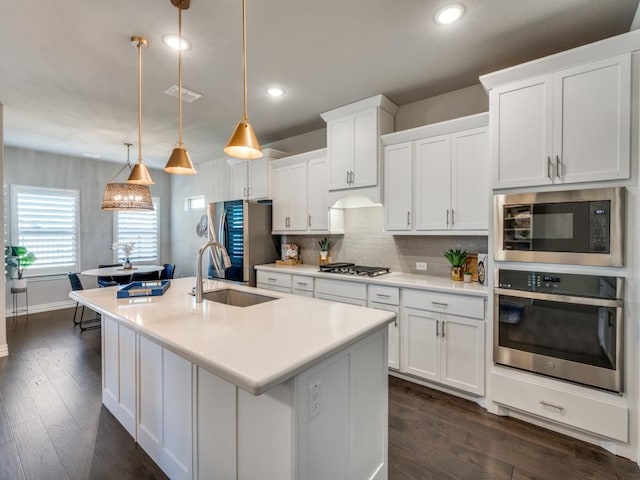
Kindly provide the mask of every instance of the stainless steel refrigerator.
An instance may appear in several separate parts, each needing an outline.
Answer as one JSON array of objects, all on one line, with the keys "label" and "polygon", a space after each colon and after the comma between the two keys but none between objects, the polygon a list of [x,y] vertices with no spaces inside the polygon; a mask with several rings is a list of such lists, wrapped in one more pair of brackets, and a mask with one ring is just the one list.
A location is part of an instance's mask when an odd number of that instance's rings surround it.
[{"label": "stainless steel refrigerator", "polygon": [[272,236],[272,208],[270,204],[238,200],[208,204],[208,213],[209,223],[208,234],[209,240],[214,240],[224,245],[228,252],[231,262],[231,267],[217,272],[209,255],[208,275],[212,279],[222,279],[246,284],[252,287],[256,285],[255,265],[273,263],[278,257],[279,248],[277,244],[278,240]]}]

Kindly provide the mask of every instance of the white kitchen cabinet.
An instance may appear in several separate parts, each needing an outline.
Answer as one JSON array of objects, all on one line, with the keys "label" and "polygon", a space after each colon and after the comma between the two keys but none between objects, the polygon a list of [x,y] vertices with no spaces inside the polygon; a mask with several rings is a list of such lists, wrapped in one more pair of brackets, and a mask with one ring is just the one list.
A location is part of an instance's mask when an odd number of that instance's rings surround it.
[{"label": "white kitchen cabinet", "polygon": [[379,139],[381,134],[392,132],[397,106],[382,95],[379,95],[321,114],[322,118],[327,122],[327,146],[329,162],[329,190],[357,189],[378,186],[381,179],[381,151]]},{"label": "white kitchen cabinet", "polygon": [[171,479],[191,479],[193,474],[193,456],[192,401],[193,397],[192,364],[188,361],[143,336],[139,336],[139,365],[140,377],[138,435],[138,442],[149,455]]},{"label": "white kitchen cabinet", "polygon": [[484,299],[466,296],[409,290],[404,290],[404,306],[401,311],[402,338],[401,347],[401,371],[408,373],[427,380],[439,383],[478,395],[484,395],[484,346],[485,340]]},{"label": "white kitchen cabinet", "polygon": [[400,315],[399,306],[399,288],[374,285],[368,285],[368,298],[367,307],[390,311],[396,314],[396,318],[394,322],[390,323],[388,327],[388,367],[399,371],[400,367],[400,324],[399,319]]},{"label": "white kitchen cabinet", "polygon": [[263,157],[255,160],[249,160],[227,159],[231,169],[231,184],[232,196],[231,200],[239,199],[256,200],[271,198],[271,173],[270,160],[277,159],[283,157],[286,153],[271,149],[263,149]]},{"label": "white kitchen cabinet", "polygon": [[488,114],[480,114],[383,136],[385,151],[385,230],[395,232],[438,234],[477,234],[488,231],[490,201],[489,156],[488,133],[487,128]]},{"label": "white kitchen cabinet", "polygon": [[296,275],[292,275],[292,293],[295,295],[304,296],[308,297],[313,298],[314,284],[314,278],[310,276]]},{"label": "white kitchen cabinet", "polygon": [[330,230],[328,196],[329,176],[328,163],[326,155],[326,150],[323,150],[317,158],[312,158],[307,161],[307,196],[308,218],[308,229],[311,231],[326,231]]},{"label": "white kitchen cabinet", "polygon": [[259,288],[290,294],[292,293],[292,275],[288,273],[258,270],[256,273],[256,286]]},{"label": "white kitchen cabinet", "polygon": [[307,167],[306,163],[295,163],[293,164],[274,167],[272,171],[273,183],[274,189],[273,193],[272,214],[272,229],[275,231],[302,231],[307,230]]},{"label": "white kitchen cabinet", "polygon": [[569,183],[621,179],[629,178],[630,156],[630,132],[631,76],[630,55],[626,54],[492,88],[490,95],[491,122],[495,127],[492,132],[493,170],[493,187],[498,188]]},{"label": "white kitchen cabinet", "polygon": [[339,280],[320,278],[315,278],[314,297],[320,299],[361,306],[367,306],[367,285],[365,284]]},{"label": "white kitchen cabinet", "polygon": [[134,331],[120,324],[107,315],[102,315],[102,399],[103,403],[133,437],[136,438],[136,335]]}]

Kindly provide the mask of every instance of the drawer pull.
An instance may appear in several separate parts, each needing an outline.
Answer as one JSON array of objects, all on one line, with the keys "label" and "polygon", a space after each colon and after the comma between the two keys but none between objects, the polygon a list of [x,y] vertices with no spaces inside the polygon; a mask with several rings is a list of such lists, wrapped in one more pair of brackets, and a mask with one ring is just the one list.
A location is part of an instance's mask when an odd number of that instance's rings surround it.
[{"label": "drawer pull", "polygon": [[298,285],[303,286],[307,286],[307,283],[305,282],[297,282]]},{"label": "drawer pull", "polygon": [[448,307],[448,305],[447,303],[432,301],[431,303],[435,306],[444,307]]},{"label": "drawer pull", "polygon": [[391,296],[388,294],[376,293],[376,296],[384,298],[388,298]]},{"label": "drawer pull", "polygon": [[556,409],[560,411],[564,411],[564,407],[560,405],[550,403],[543,400],[542,399],[539,403],[544,406]]},{"label": "drawer pull", "polygon": [[440,336],[439,335],[439,322],[440,321],[436,320],[436,337]]},{"label": "drawer pull", "polygon": [[278,279],[272,277],[268,277],[268,281],[274,282]]}]

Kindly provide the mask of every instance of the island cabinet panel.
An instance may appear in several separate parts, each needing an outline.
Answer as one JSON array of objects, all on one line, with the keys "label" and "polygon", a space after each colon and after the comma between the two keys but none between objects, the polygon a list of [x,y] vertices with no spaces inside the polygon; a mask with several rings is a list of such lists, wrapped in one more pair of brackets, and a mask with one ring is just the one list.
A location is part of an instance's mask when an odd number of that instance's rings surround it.
[{"label": "island cabinet panel", "polygon": [[103,366],[102,395],[103,403],[133,437],[136,438],[136,336],[134,331],[118,323],[113,319],[105,315],[102,322],[102,338]]},{"label": "island cabinet panel", "polygon": [[196,428],[197,448],[197,478],[204,479],[237,479],[236,460],[236,386],[197,366]]},{"label": "island cabinet panel", "polygon": [[171,479],[192,479],[192,370],[190,362],[160,346],[143,336],[139,336],[140,368],[140,411],[138,429],[138,442],[150,456]]},{"label": "island cabinet panel", "polygon": [[237,388],[237,445],[238,479],[249,480],[275,479],[294,480],[293,464],[294,454],[294,425],[295,397],[292,385],[293,381],[289,380],[258,396],[257,397]]}]

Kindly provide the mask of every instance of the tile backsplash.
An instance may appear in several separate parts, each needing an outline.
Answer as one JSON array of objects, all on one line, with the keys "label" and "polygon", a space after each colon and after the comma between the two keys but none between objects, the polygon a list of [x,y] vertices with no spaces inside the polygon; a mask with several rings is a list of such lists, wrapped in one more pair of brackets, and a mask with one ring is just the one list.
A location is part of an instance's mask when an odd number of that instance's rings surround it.
[{"label": "tile backsplash", "polygon": [[[389,267],[394,271],[442,276],[449,276],[450,265],[443,255],[444,251],[451,247],[458,246],[473,253],[487,253],[487,236],[436,236],[392,235],[388,232],[383,231],[384,219],[383,206],[373,207],[344,209],[344,235],[327,235],[330,243],[330,254],[332,262],[350,261],[361,265]],[[317,264],[320,250],[318,242],[326,235],[286,235],[282,237],[282,243],[294,243],[298,245],[300,256],[304,264]],[[427,272],[415,270],[416,262],[427,262],[428,268]]]}]

